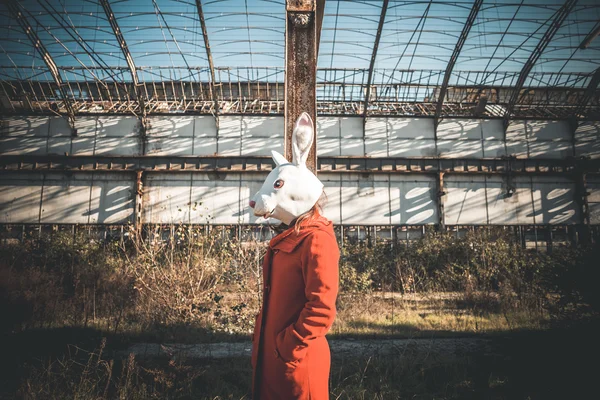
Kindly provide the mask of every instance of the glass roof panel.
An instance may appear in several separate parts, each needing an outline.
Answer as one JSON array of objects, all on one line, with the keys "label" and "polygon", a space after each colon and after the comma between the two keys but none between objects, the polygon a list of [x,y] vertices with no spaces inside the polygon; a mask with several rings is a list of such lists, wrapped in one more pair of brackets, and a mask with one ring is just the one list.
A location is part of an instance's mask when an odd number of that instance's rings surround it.
[{"label": "glass roof panel", "polygon": [[375,68],[408,70],[425,69],[435,69],[444,70],[453,52],[471,8],[473,2],[393,1],[389,5],[376,62]]},{"label": "glass roof panel", "polygon": [[332,0],[326,2],[321,33],[318,64],[318,68],[369,68],[371,58],[381,12],[382,1],[366,1]]},{"label": "glass roof panel", "polygon": [[142,79],[156,80],[200,80],[199,72],[202,67],[207,68],[208,64],[198,15],[195,3],[191,1],[176,1],[154,0],[145,1],[133,0],[110,0],[112,8],[127,44],[137,67],[144,67],[142,74]]},{"label": "glass roof panel", "polygon": [[213,58],[215,67],[247,67],[251,69],[258,67],[283,67],[285,50],[285,0],[209,0],[202,3]]},{"label": "glass roof panel", "polygon": [[[473,0],[390,0],[377,54],[373,84],[403,83],[439,85],[473,4]],[[142,81],[210,81],[210,76],[204,40],[195,0],[109,0]],[[455,65],[449,84],[497,86],[514,86],[522,69],[565,0],[485,0]],[[130,71],[99,0],[21,0],[22,8],[26,18],[57,64],[65,81],[97,80],[123,82],[131,82]],[[248,81],[258,80],[283,81],[285,25],[285,0],[203,0],[202,3],[217,79]],[[335,86],[337,90],[354,90],[352,97],[360,97],[366,78],[381,13],[382,0],[327,0],[325,7],[318,62],[320,80],[331,82],[348,83],[348,87]],[[596,0],[579,0],[531,71],[525,86],[553,86],[586,87],[592,72],[600,66],[600,39],[593,40],[587,49],[579,49],[581,42],[600,25],[600,3]],[[0,7],[0,15],[4,22],[0,27],[0,72],[4,80],[53,80],[40,55],[3,3]]]}]

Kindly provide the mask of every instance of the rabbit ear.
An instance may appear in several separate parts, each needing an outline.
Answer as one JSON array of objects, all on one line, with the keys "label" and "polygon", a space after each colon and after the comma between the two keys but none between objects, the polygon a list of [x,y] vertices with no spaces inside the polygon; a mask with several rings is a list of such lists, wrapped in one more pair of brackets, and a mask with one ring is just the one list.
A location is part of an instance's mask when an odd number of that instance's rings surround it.
[{"label": "rabbit ear", "polygon": [[289,161],[282,155],[276,151],[272,150],[271,153],[273,159],[276,165],[276,166],[280,166],[280,165],[289,163]]},{"label": "rabbit ear", "polygon": [[313,140],[314,131],[312,118],[305,112],[297,120],[293,131],[292,142],[293,164],[298,165],[305,165]]}]

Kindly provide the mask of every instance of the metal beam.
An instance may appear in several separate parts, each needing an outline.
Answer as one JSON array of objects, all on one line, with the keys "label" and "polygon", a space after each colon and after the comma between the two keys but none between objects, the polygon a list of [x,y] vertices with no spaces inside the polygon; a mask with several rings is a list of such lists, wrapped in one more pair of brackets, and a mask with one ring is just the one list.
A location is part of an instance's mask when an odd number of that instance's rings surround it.
[{"label": "metal beam", "polygon": [[[315,124],[317,107],[316,97],[317,45],[317,25],[316,0],[286,0],[285,60],[286,65],[285,82],[285,155],[290,161],[292,157],[292,135],[295,122],[302,112],[307,112]],[[307,167],[316,174],[316,126],[314,126],[314,139],[307,160]]]},{"label": "metal beam", "polygon": [[60,73],[60,71],[53,59],[20,9],[22,6],[15,0],[10,0],[5,3],[12,17],[17,20],[18,24],[27,36],[33,46],[37,49],[53,78],[56,84],[66,112],[64,116],[68,122],[73,136],[77,133],[75,126],[75,111],[72,103],[66,92]]},{"label": "metal beam", "polygon": [[586,37],[582,42],[579,47],[581,49],[587,49],[591,43],[600,33],[600,24],[598,24]]},{"label": "metal beam", "polygon": [[600,83],[600,68],[597,68],[594,73],[582,97],[577,106],[573,116],[575,119],[580,117],[585,118],[585,110],[587,106],[591,100],[597,90]]},{"label": "metal beam", "polygon": [[[441,173],[472,175],[541,175],[571,176],[584,173],[595,177],[600,175],[600,160],[564,159],[478,159],[471,158],[451,159],[425,157],[421,158],[403,158],[391,157],[381,158],[338,156],[323,156],[318,159],[317,168],[319,172],[335,174],[354,174],[358,173],[381,174],[419,174],[434,175]],[[82,173],[92,172],[167,173],[190,173],[194,172],[207,173],[268,173],[275,167],[271,156],[101,156],[16,155],[14,156],[0,156],[0,171],[37,172],[59,172]]]},{"label": "metal beam", "polygon": [[446,68],[442,85],[438,97],[435,114],[434,116],[436,125],[441,115],[443,106],[444,103],[449,82],[454,67],[464,45],[481,7],[483,0],[476,0],[465,23],[465,24]]},{"label": "metal beam", "polygon": [[520,72],[519,77],[513,91],[505,110],[503,119],[505,129],[508,127],[509,119],[513,113],[515,107],[521,97],[521,91],[530,72],[560,27],[576,4],[577,0],[566,0],[562,7],[556,12],[550,25],[524,65]]},{"label": "metal beam", "polygon": [[385,21],[389,0],[384,0],[382,6],[381,12],[371,57],[367,81],[365,92],[365,96],[363,108],[363,116],[366,123],[366,118],[368,114],[368,106],[369,102],[374,69],[377,53],[382,31]]},{"label": "metal beam", "polygon": [[[129,50],[126,42],[119,27],[118,23],[110,5],[109,0],[99,0],[104,10],[110,25],[118,42],[125,59],[131,75],[134,88],[135,95],[138,102],[141,113],[138,117],[140,121],[142,131],[141,133],[144,137],[147,125],[147,113],[145,97],[142,92],[142,88],[138,80],[136,67],[132,56]],[[144,142],[145,144],[145,138],[143,138]]]},{"label": "metal beam", "polygon": [[215,115],[219,115],[219,104],[217,96],[216,86],[215,71],[209,39],[204,16],[203,11],[201,0],[196,0],[196,5],[198,14],[203,36],[204,44],[205,49],[209,66],[211,81],[209,87],[211,99],[214,104],[214,109]]}]

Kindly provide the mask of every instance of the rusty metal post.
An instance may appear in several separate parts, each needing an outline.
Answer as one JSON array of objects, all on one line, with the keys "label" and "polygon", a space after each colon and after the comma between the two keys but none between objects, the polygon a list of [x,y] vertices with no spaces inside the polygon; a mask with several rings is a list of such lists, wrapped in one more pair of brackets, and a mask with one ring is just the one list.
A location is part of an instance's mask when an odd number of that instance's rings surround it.
[{"label": "rusty metal post", "polygon": [[444,204],[445,200],[444,179],[444,172],[438,172],[438,178],[436,183],[437,189],[437,198],[438,220],[439,231],[445,231],[445,227]]},{"label": "rusty metal post", "polygon": [[136,172],[135,201],[134,226],[137,237],[137,239],[141,239],[142,227],[143,218],[142,220],[143,204],[143,171],[139,170]]},{"label": "rusty metal post", "polygon": [[[286,24],[285,47],[286,62],[285,85],[285,156],[289,161],[292,157],[292,135],[295,122],[302,112],[307,112],[316,125],[316,82],[318,39],[316,0],[286,0]],[[310,170],[316,173],[316,126],[314,127],[315,133],[313,143],[307,161],[307,165]]]}]

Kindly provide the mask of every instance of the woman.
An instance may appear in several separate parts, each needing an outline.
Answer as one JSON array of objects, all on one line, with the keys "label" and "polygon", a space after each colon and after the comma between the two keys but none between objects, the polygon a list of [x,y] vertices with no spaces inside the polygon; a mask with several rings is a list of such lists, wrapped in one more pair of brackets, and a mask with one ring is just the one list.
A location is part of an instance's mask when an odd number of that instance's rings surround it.
[{"label": "woman", "polygon": [[253,338],[252,358],[253,372],[253,398],[262,400],[283,399],[299,399],[324,400],[329,398],[330,351],[325,335],[331,327],[335,317],[335,306],[338,289],[338,271],[339,251],[332,222],[322,216],[317,202],[323,191],[323,185],[306,167],[305,163],[312,139],[312,120],[304,113],[297,122],[293,137],[294,161],[290,164],[279,154],[273,154],[277,166],[267,178],[263,186],[250,203],[256,215],[277,218],[290,227],[272,239],[263,262],[263,307],[257,318]]}]

